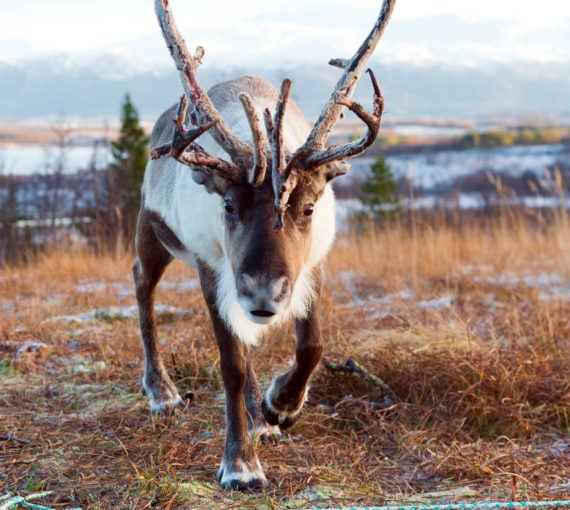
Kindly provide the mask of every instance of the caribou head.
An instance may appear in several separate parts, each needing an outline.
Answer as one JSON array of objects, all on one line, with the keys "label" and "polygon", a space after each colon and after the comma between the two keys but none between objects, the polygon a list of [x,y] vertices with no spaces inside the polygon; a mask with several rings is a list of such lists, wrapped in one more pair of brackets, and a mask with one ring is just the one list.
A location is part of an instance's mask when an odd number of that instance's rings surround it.
[{"label": "caribou head", "polygon": [[[373,113],[368,112],[350,97],[386,26],[395,2],[385,1],[374,27],[351,59],[333,59],[328,63],[343,70],[332,94],[306,140],[300,147],[286,147],[284,142],[285,116],[290,98],[292,84],[290,79],[284,79],[273,113],[268,107],[262,112],[257,111],[253,98],[243,91],[239,97],[251,131],[251,142],[239,139],[228,127],[197,79],[197,70],[204,56],[204,49],[200,47],[191,55],[174,22],[167,0],[155,0],[155,7],[163,35],[180,75],[185,94],[180,99],[172,142],[152,149],[151,157],[155,159],[168,155],[190,167],[195,181],[222,197],[226,230],[226,253],[232,265],[239,302],[251,321],[264,324],[270,323],[288,308],[296,282],[310,251],[313,216],[318,214],[319,202],[328,182],[350,170],[346,160],[360,154],[373,144],[377,136],[383,109],[383,99],[374,73],[368,69],[373,91]],[[360,138],[342,145],[327,145],[328,136],[345,108],[349,108],[366,126],[366,131]],[[196,141],[206,130],[229,157],[225,159],[207,153]]]}]

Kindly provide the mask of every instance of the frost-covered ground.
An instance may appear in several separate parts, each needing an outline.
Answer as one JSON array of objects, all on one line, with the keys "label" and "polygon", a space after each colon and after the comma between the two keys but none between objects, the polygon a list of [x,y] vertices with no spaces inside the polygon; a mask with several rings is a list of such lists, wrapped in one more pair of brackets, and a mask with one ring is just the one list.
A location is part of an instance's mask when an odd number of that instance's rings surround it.
[{"label": "frost-covered ground", "polygon": [[[381,294],[378,288],[371,287],[367,274],[350,270],[341,272],[335,277],[346,293],[342,306],[350,309],[355,308],[365,311],[367,316],[372,319],[379,319],[395,314],[412,313],[414,309],[441,311],[450,310],[459,299],[463,301],[467,298],[464,294],[455,295],[447,290],[425,297],[425,282],[419,282],[422,296],[418,295],[410,285]],[[539,301],[548,302],[570,303],[570,280],[556,272],[532,271],[526,270],[515,272],[511,270],[500,272],[489,266],[469,266],[459,267],[448,283],[448,287],[453,288],[454,279],[458,282],[466,277],[486,292],[479,302],[483,308],[491,311],[504,305],[502,300],[494,293],[493,289],[503,292],[507,290],[516,292],[517,288],[534,294]]]},{"label": "frost-covered ground", "polygon": [[[430,190],[439,185],[451,182],[455,178],[473,173],[482,170],[504,173],[520,176],[527,172],[537,175],[542,176],[547,168],[564,158],[566,153],[563,145],[559,144],[547,145],[504,147],[485,149],[447,150],[435,152],[429,151],[386,157],[396,178],[405,177],[411,179],[415,186]],[[351,161],[353,179],[362,179],[374,161],[371,157],[363,157]]]},{"label": "frost-covered ground", "polygon": [[[568,423],[569,398],[570,276],[565,239],[570,238],[567,225],[541,237],[531,229],[522,236],[491,229],[459,233],[440,228],[422,231],[414,242],[406,231],[384,231],[376,238],[340,237],[326,267],[325,290],[320,311],[327,363],[319,368],[300,421],[276,443],[255,445],[272,488],[258,495],[222,492],[215,478],[224,443],[224,398],[219,369],[220,357],[195,272],[174,263],[157,291],[158,342],[168,371],[181,393],[192,392],[195,399],[172,418],[153,419],[140,389],[142,357],[134,292],[130,278],[131,254],[119,259],[83,254],[46,256],[35,266],[0,270],[0,488],[22,494],[42,490],[55,491],[46,503],[55,508],[81,507],[85,510],[162,508],[183,509],[251,508],[274,509],[461,502],[516,498],[567,499],[570,495]],[[293,327],[269,333],[251,355],[263,388],[289,365],[295,349]],[[390,387],[396,399],[388,406],[377,384],[339,369],[350,357]]]}]

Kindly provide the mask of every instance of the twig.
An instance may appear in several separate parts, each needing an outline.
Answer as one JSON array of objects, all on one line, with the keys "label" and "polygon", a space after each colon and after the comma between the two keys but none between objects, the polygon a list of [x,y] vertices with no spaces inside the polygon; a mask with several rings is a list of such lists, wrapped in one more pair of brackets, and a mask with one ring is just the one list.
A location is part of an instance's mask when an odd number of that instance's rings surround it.
[{"label": "twig", "polygon": [[323,358],[323,364],[326,369],[334,373],[337,372],[343,372],[362,377],[366,379],[371,384],[379,389],[383,398],[381,405],[383,407],[387,407],[396,403],[397,400],[394,392],[382,379],[368,371],[352,358],[348,358],[342,365],[332,363],[325,358]]},{"label": "twig", "polygon": [[14,433],[7,433],[9,434],[4,434],[0,435],[0,441],[10,441],[19,444],[23,446],[27,446],[32,444],[31,442],[25,439],[20,439],[16,437],[15,437]]}]

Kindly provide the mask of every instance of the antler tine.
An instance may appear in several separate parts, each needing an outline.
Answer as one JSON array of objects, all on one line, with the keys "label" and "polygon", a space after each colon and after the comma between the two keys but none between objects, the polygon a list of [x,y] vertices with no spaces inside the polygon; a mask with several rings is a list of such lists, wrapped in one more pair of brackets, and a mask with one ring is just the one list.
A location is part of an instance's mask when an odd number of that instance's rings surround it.
[{"label": "antler tine", "polygon": [[258,186],[263,183],[266,175],[267,165],[267,158],[265,150],[267,143],[267,139],[262,129],[260,122],[252,97],[246,93],[241,93],[239,97],[247,117],[252,134],[254,153],[254,159],[252,167],[248,174],[248,182],[254,186]]},{"label": "antler tine", "polygon": [[305,162],[308,168],[319,166],[329,162],[355,156],[363,152],[372,145],[377,138],[381,121],[384,105],[384,101],[376,77],[371,69],[367,69],[371,79],[374,92],[374,109],[372,114],[368,113],[360,104],[344,96],[340,96],[337,100],[338,103],[348,108],[360,118],[367,126],[367,132],[363,134],[360,138],[344,145],[338,146],[332,146],[322,150],[310,153],[307,157]]},{"label": "antler tine", "polygon": [[[152,149],[151,154],[151,159],[158,159],[163,156],[168,155],[195,170],[213,173],[213,174],[235,182],[242,182],[244,179],[244,175],[240,168],[234,164],[208,154],[204,150],[204,149],[193,141],[195,140],[214,125],[213,121],[201,126],[188,130],[185,128],[188,100],[186,95],[182,95],[177,111],[177,115],[174,121],[174,131],[171,142]],[[192,152],[186,152],[189,147]]]},{"label": "antler tine", "polygon": [[187,95],[182,95],[177,110],[177,115],[174,120],[175,128],[171,143],[162,145],[151,150],[151,159],[157,159],[164,155],[169,155],[177,159],[192,143],[195,140],[205,132],[213,127],[215,122],[211,121],[201,126],[188,130],[185,127],[188,102]]},{"label": "antler tine", "polygon": [[338,82],[329,100],[322,111],[302,149],[304,152],[308,149],[319,150],[324,147],[332,128],[337,121],[344,107],[349,105],[343,103],[344,99],[339,102],[339,96],[346,99],[350,98],[370,56],[374,51],[387,25],[397,0],[384,0],[380,13],[373,28],[354,55],[351,60],[334,59],[330,61],[331,65],[344,68],[344,72]]},{"label": "antler tine", "polygon": [[199,84],[196,78],[196,71],[204,55],[204,48],[198,47],[194,56],[190,53],[174,21],[169,5],[169,0],[155,0],[155,9],[162,33],[180,76],[183,87],[191,103],[197,119],[200,124],[214,123],[212,130],[212,136],[230,157],[234,163],[240,166],[251,166],[253,157],[251,148],[237,137],[226,125],[221,115],[210,100],[207,93]]},{"label": "antler tine", "polygon": [[282,83],[280,94],[276,107],[274,116],[272,120],[266,110],[265,118],[266,120],[266,125],[270,138],[272,157],[272,179],[275,201],[275,208],[278,216],[276,226],[277,231],[283,229],[283,217],[287,207],[287,202],[291,192],[296,183],[296,179],[292,179],[289,172],[285,172],[286,166],[285,146],[283,140],[283,123],[285,112],[290,95],[292,83],[290,79],[285,79]]},{"label": "antler tine", "polygon": [[264,113],[264,119],[267,135],[271,138],[274,129],[274,125],[270,110],[269,108],[265,108]]},{"label": "antler tine", "polygon": [[232,163],[216,157],[212,156],[204,151],[198,144],[191,144],[192,151],[181,154],[178,161],[188,166],[193,170],[212,174],[236,183],[243,183],[245,179],[244,174],[241,169]]}]

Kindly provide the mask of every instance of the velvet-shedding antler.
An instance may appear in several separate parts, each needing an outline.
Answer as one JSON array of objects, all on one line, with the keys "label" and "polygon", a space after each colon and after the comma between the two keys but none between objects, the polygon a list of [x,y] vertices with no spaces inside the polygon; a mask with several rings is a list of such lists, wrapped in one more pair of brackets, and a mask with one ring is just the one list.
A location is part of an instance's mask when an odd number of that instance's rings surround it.
[{"label": "velvet-shedding antler", "polygon": [[284,79],[282,84],[273,119],[268,109],[266,109],[264,114],[266,127],[269,137],[272,156],[272,183],[275,200],[275,207],[277,215],[277,221],[275,227],[278,231],[283,228],[283,218],[286,210],[289,197],[296,184],[297,180],[295,175],[290,173],[285,174],[286,162],[286,154],[283,136],[284,117],[287,105],[289,100],[292,83],[290,79]]},{"label": "velvet-shedding antler", "polygon": [[372,145],[378,136],[384,105],[384,100],[374,73],[371,69],[366,69],[371,79],[374,91],[373,108],[373,113],[369,113],[357,102],[352,100],[346,96],[338,96],[337,103],[348,108],[366,124],[367,130],[361,137],[349,143],[338,146],[331,146],[327,148],[309,153],[305,161],[306,167],[309,168],[320,166],[326,163],[353,157],[363,152]]},{"label": "velvet-shedding antler", "polygon": [[219,112],[212,103],[207,93],[199,84],[196,77],[196,71],[200,64],[204,55],[204,47],[198,47],[194,56],[189,52],[183,39],[174,21],[169,5],[169,0],[155,0],[155,10],[163,36],[180,75],[182,85],[192,107],[192,113],[193,123],[198,126],[203,126],[212,123],[211,134],[215,140],[231,158],[234,163],[241,167],[250,167],[253,162],[253,153],[249,145],[242,141],[228,128]]},{"label": "velvet-shedding antler", "polygon": [[[283,213],[287,207],[287,201],[297,182],[297,168],[310,170],[331,162],[353,157],[363,152],[374,143],[379,130],[384,104],[379,85],[373,72],[368,68],[374,92],[374,108],[372,114],[366,112],[362,106],[350,98],[368,60],[374,51],[387,25],[397,0],[384,0],[381,10],[372,30],[351,59],[330,59],[329,64],[344,71],[327,103],[321,113],[306,141],[291,157],[286,165],[279,174],[279,191],[275,195],[276,204],[275,208],[278,216],[277,227],[283,223]],[[343,145],[324,148],[330,132],[346,106],[367,125],[367,132],[358,139]]]},{"label": "velvet-shedding antler", "polygon": [[263,183],[266,175],[267,165],[267,158],[265,150],[268,142],[264,132],[263,132],[257,112],[252,97],[246,93],[241,93],[239,97],[247,117],[252,134],[254,154],[253,164],[248,174],[248,182],[254,186],[258,186]]},{"label": "velvet-shedding antler", "polygon": [[[344,100],[350,98],[359,79],[385,30],[397,0],[384,0],[380,13],[371,31],[354,55],[350,60],[336,59],[329,60],[329,64],[343,69],[344,71],[337,83],[329,100],[323,109],[307,140],[301,149],[313,152],[324,148],[331,130],[340,117],[343,109],[348,104],[343,104]],[[376,83],[374,92],[379,95]]]},{"label": "velvet-shedding antler", "polygon": [[[207,154],[201,146],[194,142],[196,139],[213,126],[213,121],[199,127],[187,130],[185,126],[187,113],[188,101],[187,96],[183,95],[180,100],[177,111],[177,115],[174,121],[175,126],[173,136],[171,142],[152,149],[151,154],[151,159],[158,159],[163,156],[168,155],[182,163],[196,170],[212,174],[234,182],[243,182],[245,178],[244,174],[239,167],[232,163],[216,157]],[[190,149],[189,153],[186,149]]]}]

